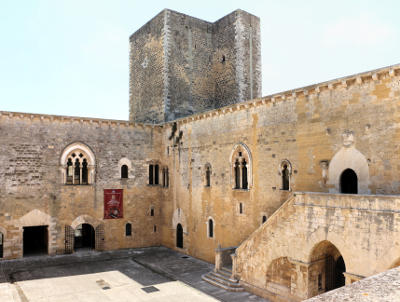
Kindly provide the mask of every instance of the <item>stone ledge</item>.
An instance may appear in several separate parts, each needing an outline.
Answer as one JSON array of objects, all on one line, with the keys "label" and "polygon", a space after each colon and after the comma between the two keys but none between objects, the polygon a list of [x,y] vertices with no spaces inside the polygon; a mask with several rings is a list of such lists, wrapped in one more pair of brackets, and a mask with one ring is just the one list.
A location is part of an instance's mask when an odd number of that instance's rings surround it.
[{"label": "stone ledge", "polygon": [[400,268],[395,268],[384,272],[364,279],[347,286],[343,287],[337,289],[312,298],[307,300],[307,302],[334,302],[341,301],[364,302],[375,302],[400,301]]}]

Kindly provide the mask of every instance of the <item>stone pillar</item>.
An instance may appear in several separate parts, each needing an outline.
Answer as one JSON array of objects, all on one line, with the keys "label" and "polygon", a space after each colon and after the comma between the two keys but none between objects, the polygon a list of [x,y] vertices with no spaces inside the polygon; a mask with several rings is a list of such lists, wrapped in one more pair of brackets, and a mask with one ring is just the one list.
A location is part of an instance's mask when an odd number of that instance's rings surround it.
[{"label": "stone pillar", "polygon": [[215,251],[215,272],[221,270],[222,266],[222,252],[221,247],[218,243],[218,246]]},{"label": "stone pillar", "polygon": [[291,282],[291,295],[300,298],[303,300],[310,298],[310,291],[309,289],[310,285],[309,278],[310,272],[310,268],[311,264],[307,262],[303,262],[299,260],[289,259],[289,260],[294,266],[295,274],[292,275]]},{"label": "stone pillar", "polygon": [[237,279],[237,266],[236,268],[237,264],[237,257],[236,253],[232,253],[234,254],[231,254],[232,262],[232,273],[231,278],[233,279]]}]

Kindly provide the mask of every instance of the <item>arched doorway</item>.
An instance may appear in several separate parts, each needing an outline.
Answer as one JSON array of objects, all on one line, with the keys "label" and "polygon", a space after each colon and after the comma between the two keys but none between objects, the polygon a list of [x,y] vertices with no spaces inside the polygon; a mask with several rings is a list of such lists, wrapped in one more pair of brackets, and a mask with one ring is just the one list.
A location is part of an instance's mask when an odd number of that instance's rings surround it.
[{"label": "arched doorway", "polygon": [[344,274],[346,271],[346,266],[343,258],[340,252],[333,244],[328,241],[322,241],[313,248],[311,257],[311,261],[313,264],[311,268],[311,274],[316,278],[314,281],[310,279],[310,292],[312,293],[310,297],[316,295],[341,287],[345,285],[345,278]]},{"label": "arched doorway", "polygon": [[80,225],[79,225],[75,228],[74,241],[74,249],[75,251],[81,249],[94,249],[95,247],[95,230],[90,224],[84,223]]},{"label": "arched doorway", "polygon": [[358,192],[358,178],[356,173],[351,169],[347,169],[342,172],[342,173],[340,177],[340,187],[341,193],[350,194],[357,194]]},{"label": "arched doorway", "polygon": [[176,247],[181,248],[183,248],[183,229],[181,224],[179,222],[176,229]]}]

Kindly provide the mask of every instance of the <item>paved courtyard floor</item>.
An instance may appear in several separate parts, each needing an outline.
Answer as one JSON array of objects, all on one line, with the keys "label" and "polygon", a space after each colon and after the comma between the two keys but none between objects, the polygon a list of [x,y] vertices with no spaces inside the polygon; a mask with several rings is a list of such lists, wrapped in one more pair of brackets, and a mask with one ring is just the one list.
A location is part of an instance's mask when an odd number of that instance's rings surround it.
[{"label": "paved courtyard floor", "polygon": [[93,301],[97,302],[106,301],[188,301],[192,302],[225,301],[268,301],[259,297],[246,292],[236,293],[229,292],[211,285],[201,279],[201,275],[213,269],[213,265],[203,261],[184,255],[163,247],[131,249],[107,252],[100,252],[88,251],[71,255],[31,257],[17,260],[0,262],[0,301],[31,302],[68,302]]}]

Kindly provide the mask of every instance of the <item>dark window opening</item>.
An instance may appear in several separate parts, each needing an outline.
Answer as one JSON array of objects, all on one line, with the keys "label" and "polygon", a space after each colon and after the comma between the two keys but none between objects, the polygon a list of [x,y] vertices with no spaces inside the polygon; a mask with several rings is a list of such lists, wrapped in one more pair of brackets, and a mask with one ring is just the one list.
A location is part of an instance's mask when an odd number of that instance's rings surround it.
[{"label": "dark window opening", "polygon": [[240,166],[238,158],[235,163],[234,171],[235,175],[235,189],[240,189]]},{"label": "dark window opening", "polygon": [[3,258],[3,247],[4,237],[2,233],[0,231],[0,258]]},{"label": "dark window opening", "polygon": [[208,224],[209,234],[208,234],[210,238],[213,238],[213,220],[211,219],[209,219]]},{"label": "dark window opening", "polygon": [[84,224],[79,225],[75,230],[74,239],[74,250],[83,249],[94,249],[95,247],[95,231],[93,227],[89,224],[84,223]]},{"label": "dark window opening", "polygon": [[159,165],[154,165],[155,169],[154,170],[154,184],[157,185],[159,184]]},{"label": "dark window opening", "polygon": [[248,189],[247,171],[247,164],[245,159],[243,159],[242,164],[242,189]]},{"label": "dark window opening", "polygon": [[88,184],[88,164],[86,159],[83,159],[82,168],[82,184]]},{"label": "dark window opening", "polygon": [[262,217],[262,223],[265,223],[267,221],[267,217],[268,216],[264,215]]},{"label": "dark window opening", "polygon": [[128,177],[128,166],[126,165],[122,165],[121,168],[121,178],[123,179],[127,179]]},{"label": "dark window opening", "polygon": [[210,187],[211,185],[211,170],[209,166],[207,166],[206,169],[206,187]]},{"label": "dark window opening", "polygon": [[180,223],[177,225],[176,232],[176,247],[181,248],[183,248],[183,229],[181,224]]},{"label": "dark window opening", "polygon": [[28,256],[46,254],[48,253],[48,226],[35,226],[33,227],[23,227],[23,255]]},{"label": "dark window opening", "polygon": [[289,172],[288,165],[286,164],[284,164],[282,170],[282,190],[289,190]]},{"label": "dark window opening", "polygon": [[162,172],[163,182],[163,187],[169,187],[169,175],[168,168],[163,168]]},{"label": "dark window opening", "polygon": [[69,184],[73,184],[73,172],[74,174],[72,159],[70,158],[68,158],[67,165],[66,175],[67,175],[66,183]]},{"label": "dark window opening", "polygon": [[81,171],[80,167],[80,163],[78,157],[75,162],[74,179],[74,184],[80,184],[80,171]]},{"label": "dark window opening", "polygon": [[153,231],[154,233],[157,232],[157,226],[155,224],[153,227]]},{"label": "dark window opening", "polygon": [[358,192],[358,181],[357,174],[351,169],[345,169],[341,175],[340,180],[340,187],[341,193],[350,194],[357,194]]},{"label": "dark window opening", "polygon": [[151,208],[150,212],[150,216],[154,216],[154,208]]},{"label": "dark window opening", "polygon": [[127,223],[125,227],[125,235],[127,236],[131,236],[132,234],[132,225],[129,223]]},{"label": "dark window opening", "polygon": [[149,184],[152,185],[154,184],[153,173],[154,165],[150,164],[149,167]]},{"label": "dark window opening", "polygon": [[239,203],[239,213],[242,214],[243,214],[243,204],[241,203]]}]

